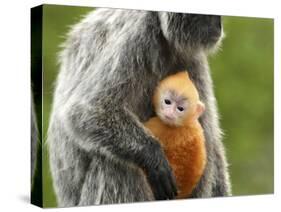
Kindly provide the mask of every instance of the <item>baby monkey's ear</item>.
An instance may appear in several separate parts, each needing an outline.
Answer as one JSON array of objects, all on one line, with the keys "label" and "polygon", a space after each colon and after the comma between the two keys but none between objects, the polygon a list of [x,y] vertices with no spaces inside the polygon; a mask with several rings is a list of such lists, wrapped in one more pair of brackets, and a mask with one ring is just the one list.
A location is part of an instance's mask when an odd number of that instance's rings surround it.
[{"label": "baby monkey's ear", "polygon": [[202,115],[205,110],[205,106],[203,102],[199,101],[196,106],[196,117],[197,119]]}]

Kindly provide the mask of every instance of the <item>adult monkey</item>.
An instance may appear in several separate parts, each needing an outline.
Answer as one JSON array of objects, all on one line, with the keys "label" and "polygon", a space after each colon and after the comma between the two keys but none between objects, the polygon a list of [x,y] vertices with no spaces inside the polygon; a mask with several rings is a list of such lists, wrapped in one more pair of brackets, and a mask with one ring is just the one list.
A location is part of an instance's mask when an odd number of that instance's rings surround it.
[{"label": "adult monkey", "polygon": [[75,26],[70,33],[61,56],[61,68],[57,81],[48,136],[48,140],[50,148],[50,164],[59,206],[67,206],[143,201],[158,199],[172,199],[176,195],[174,178],[169,165],[157,141],[145,129],[141,123],[149,119],[154,114],[151,102],[154,88],[161,79],[180,70],[190,70],[190,76],[194,82],[200,94],[200,98],[206,106],[206,110],[200,121],[205,131],[208,160],[204,174],[198,185],[193,192],[192,197],[226,196],[230,194],[229,180],[223,146],[221,142],[221,131],[219,127],[215,100],[207,60],[207,52],[216,47],[221,35],[221,18],[217,16],[144,11],[112,9],[99,9],[89,14],[82,22]]}]

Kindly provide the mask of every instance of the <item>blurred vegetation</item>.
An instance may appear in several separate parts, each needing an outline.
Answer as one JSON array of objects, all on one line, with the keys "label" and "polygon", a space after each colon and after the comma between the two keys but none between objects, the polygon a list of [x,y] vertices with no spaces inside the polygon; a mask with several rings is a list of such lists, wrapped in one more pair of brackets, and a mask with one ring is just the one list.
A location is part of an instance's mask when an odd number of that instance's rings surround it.
[{"label": "blurred vegetation", "polygon": [[[223,19],[226,36],[223,42],[222,49],[215,55],[210,57],[210,64],[215,87],[214,88],[218,103],[219,111],[221,115],[221,125],[224,131],[224,142],[229,163],[229,167],[233,191],[233,195],[247,195],[273,193],[273,83],[273,20],[269,19],[238,17],[224,17]],[[70,26],[76,23],[93,8],[47,5],[44,7],[43,28],[43,68],[44,72],[43,131],[43,137],[45,143],[49,116],[52,103],[52,95],[54,88],[54,84],[59,68],[57,61],[57,55],[68,31]],[[47,145],[43,145],[43,199],[45,207],[56,207],[56,201],[52,185],[51,175],[49,170]]]},{"label": "blurred vegetation", "polygon": [[210,60],[218,106],[221,116],[221,125],[225,133],[224,140],[230,165],[230,175],[232,180],[233,192],[234,195],[244,195],[268,193],[273,193],[274,161],[273,115],[274,111],[274,102],[273,98],[274,90],[274,80],[273,39],[273,20],[269,19],[233,17],[224,17],[224,24],[226,37],[223,43],[222,51],[212,58]]}]

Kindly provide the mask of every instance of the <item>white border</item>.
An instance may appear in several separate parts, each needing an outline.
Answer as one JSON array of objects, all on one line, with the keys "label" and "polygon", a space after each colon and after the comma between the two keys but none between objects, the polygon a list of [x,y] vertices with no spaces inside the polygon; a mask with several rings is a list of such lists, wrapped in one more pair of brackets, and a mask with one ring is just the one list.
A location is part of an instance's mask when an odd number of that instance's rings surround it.
[{"label": "white border", "polygon": [[[280,26],[280,8],[277,0],[266,0],[261,1],[241,0],[222,1],[216,0],[209,1],[195,0],[175,0],[171,1],[157,0],[143,0],[139,1],[127,0],[67,0],[57,0],[41,1],[31,0],[27,1],[17,0],[12,1],[3,1],[1,5],[0,31],[0,62],[1,66],[0,75],[0,91],[1,95],[0,112],[0,165],[1,169],[0,180],[0,207],[1,211],[17,209],[23,211],[29,211],[38,210],[38,208],[29,204],[29,176],[30,170],[29,166],[30,158],[29,154],[30,148],[29,138],[30,134],[30,115],[29,113],[30,103],[29,99],[30,95],[30,59],[29,55],[30,47],[30,26],[29,22],[30,8],[43,3],[84,6],[103,7],[128,8],[154,10],[166,10],[180,12],[191,12],[195,13],[263,17],[275,18],[275,195],[266,195],[243,197],[220,198],[180,201],[172,201],[149,203],[140,203],[105,206],[98,206],[74,208],[66,209],[73,211],[91,211],[95,210],[104,211],[115,210],[124,212],[127,211],[145,211],[149,210],[170,211],[244,211],[263,210],[272,211],[277,208],[278,202],[280,202],[280,137],[280,107],[281,109],[280,94],[281,87],[280,80],[280,64],[281,37]],[[52,209],[56,211],[60,209]]]}]

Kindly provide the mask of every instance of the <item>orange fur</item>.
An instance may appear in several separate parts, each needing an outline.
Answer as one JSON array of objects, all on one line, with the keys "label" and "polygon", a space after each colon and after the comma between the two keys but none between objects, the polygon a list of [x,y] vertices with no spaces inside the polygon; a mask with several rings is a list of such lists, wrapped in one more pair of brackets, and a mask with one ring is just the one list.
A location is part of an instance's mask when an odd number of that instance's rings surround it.
[{"label": "orange fur", "polygon": [[164,89],[173,89],[188,98],[190,102],[194,103],[194,107],[189,108],[185,121],[182,126],[170,126],[165,123],[158,117],[153,117],[144,124],[159,141],[163,148],[166,156],[170,164],[175,175],[178,189],[178,193],[177,198],[185,198],[189,196],[203,173],[206,161],[206,154],[203,130],[198,120],[191,117],[195,117],[196,111],[195,103],[199,101],[198,93],[195,87],[189,78],[187,72],[181,72],[171,76],[161,81],[155,92],[153,99],[155,109],[157,109],[159,100],[159,96]]}]

